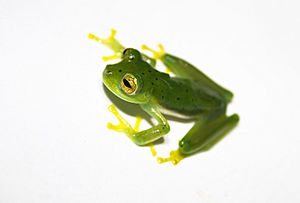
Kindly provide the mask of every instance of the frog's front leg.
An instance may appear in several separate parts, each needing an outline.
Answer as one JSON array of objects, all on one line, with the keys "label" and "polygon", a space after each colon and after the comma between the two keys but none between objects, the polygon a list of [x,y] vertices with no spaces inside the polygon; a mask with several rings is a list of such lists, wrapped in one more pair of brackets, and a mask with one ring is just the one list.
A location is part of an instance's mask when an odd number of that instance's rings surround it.
[{"label": "frog's front leg", "polygon": [[[111,29],[111,33],[109,37],[105,38],[101,38],[93,34],[92,33],[88,34],[88,38],[89,38],[96,41],[112,50],[115,53],[109,56],[103,56],[102,59],[103,61],[107,61],[115,59],[121,59],[125,48],[115,37],[117,32],[115,29]],[[153,68],[156,66],[156,59],[150,57],[145,54],[142,54],[143,60],[150,64]]]},{"label": "frog's front leg", "polygon": [[125,48],[124,47],[115,37],[117,31],[113,29],[111,29],[111,33],[109,37],[107,38],[101,38],[95,35],[90,33],[88,36],[89,38],[98,42],[102,44],[111,49],[114,53],[113,55],[109,56],[104,56],[102,57],[103,61],[107,61],[109,60],[121,58],[123,52]]},{"label": "frog's front leg", "polygon": [[157,125],[149,129],[138,132],[139,120],[137,120],[135,127],[136,128],[132,128],[130,124],[122,117],[120,115],[116,110],[115,107],[110,106],[110,110],[117,118],[120,122],[120,124],[118,125],[114,125],[110,123],[108,125],[109,128],[117,131],[125,133],[134,143],[141,146],[149,144],[157,140],[167,133],[168,133],[170,129],[169,125],[167,121],[164,117],[159,111],[156,105],[146,104],[142,104],[141,106],[144,111],[145,111],[151,116],[158,121]]},{"label": "frog's front leg", "polygon": [[[165,50],[162,44],[158,44],[158,46],[159,50],[157,51],[151,48],[144,44],[140,47],[144,50],[149,51],[153,54],[153,59],[155,60],[159,60],[166,54],[165,51]],[[170,73],[172,72],[169,68],[168,66],[165,71],[165,73],[169,74]]]},{"label": "frog's front leg", "polygon": [[126,134],[133,134],[139,131],[139,128],[142,118],[138,117],[136,117],[136,122],[134,128],[121,116],[114,105],[113,104],[109,106],[108,109],[111,113],[113,113],[120,123],[118,124],[120,125],[115,125],[110,122],[107,125],[108,128],[114,130],[118,132],[122,132]]}]

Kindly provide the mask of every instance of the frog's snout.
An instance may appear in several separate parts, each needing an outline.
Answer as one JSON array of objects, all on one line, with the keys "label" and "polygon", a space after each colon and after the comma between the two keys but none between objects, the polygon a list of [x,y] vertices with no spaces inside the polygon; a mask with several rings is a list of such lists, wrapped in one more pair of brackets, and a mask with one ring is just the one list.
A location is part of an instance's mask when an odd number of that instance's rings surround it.
[{"label": "frog's snout", "polygon": [[104,70],[104,74],[111,75],[112,73],[111,69],[111,65],[107,65]]},{"label": "frog's snout", "polygon": [[105,70],[104,73],[106,75],[111,75],[112,73],[113,72],[109,70]]},{"label": "frog's snout", "polygon": [[103,73],[103,74],[109,76],[107,75],[112,75],[112,73],[113,73],[111,69],[111,65],[107,65]]}]

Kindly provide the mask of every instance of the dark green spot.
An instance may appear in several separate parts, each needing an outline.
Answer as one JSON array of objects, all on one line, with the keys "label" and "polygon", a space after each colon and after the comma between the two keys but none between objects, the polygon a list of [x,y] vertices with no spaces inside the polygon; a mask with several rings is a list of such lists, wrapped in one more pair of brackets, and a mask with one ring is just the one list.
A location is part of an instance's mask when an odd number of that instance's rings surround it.
[{"label": "dark green spot", "polygon": [[122,72],[121,68],[119,71],[120,72]]},{"label": "dark green spot", "polygon": [[180,100],[180,97],[177,97],[177,100]]}]

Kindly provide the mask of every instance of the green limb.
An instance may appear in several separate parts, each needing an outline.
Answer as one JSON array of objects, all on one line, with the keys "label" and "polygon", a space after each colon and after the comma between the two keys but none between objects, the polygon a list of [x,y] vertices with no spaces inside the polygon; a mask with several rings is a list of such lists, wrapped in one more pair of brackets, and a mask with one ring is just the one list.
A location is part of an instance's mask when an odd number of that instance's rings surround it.
[{"label": "green limb", "polygon": [[214,90],[224,97],[227,103],[228,103],[232,100],[233,94],[228,90],[220,86],[201,71],[186,61],[175,56],[168,54],[164,54],[160,59],[164,64],[165,66],[169,68],[171,72],[173,72],[176,76],[193,80],[195,80],[203,85],[207,86]]},{"label": "green limb", "polygon": [[184,155],[189,155],[193,154],[197,152],[206,151],[213,147],[217,143],[231,130],[236,126],[239,120],[239,115],[235,114],[228,117],[226,115],[222,115],[215,120],[206,121],[200,120],[196,122],[192,128],[179,143],[179,152]]},{"label": "green limb", "polygon": [[208,86],[208,87],[217,92],[224,97],[227,103],[228,103],[232,100],[233,96],[233,94],[228,90],[220,86],[201,71],[195,67],[193,65],[182,59],[167,53],[165,51],[164,47],[160,44],[158,45],[159,51],[154,51],[156,50],[152,49],[145,45],[142,45],[142,49],[153,53],[153,58],[161,60],[163,64],[167,67],[167,72],[171,72],[173,73],[178,77],[184,78],[196,81],[202,85]]},{"label": "green limb", "polygon": [[145,111],[159,123],[155,126],[146,130],[138,132],[132,136],[132,141],[138,145],[146,145],[151,143],[157,140],[170,131],[170,128],[168,123],[164,116],[161,114],[156,106],[148,104],[145,104],[141,105],[141,106],[144,111]]},{"label": "green limb", "polygon": [[155,126],[146,130],[140,131],[138,131],[140,120],[138,117],[134,128],[120,115],[114,105],[109,106],[109,111],[113,113],[119,121],[121,123],[118,125],[113,125],[112,123],[108,123],[108,128],[116,131],[125,133],[128,137],[130,139],[136,144],[141,146],[150,144],[151,143],[157,140],[167,133],[168,133],[170,129],[169,125],[167,121],[154,105],[144,104],[146,105],[141,105],[144,111],[145,111],[151,116],[155,119],[157,120],[158,124]]}]

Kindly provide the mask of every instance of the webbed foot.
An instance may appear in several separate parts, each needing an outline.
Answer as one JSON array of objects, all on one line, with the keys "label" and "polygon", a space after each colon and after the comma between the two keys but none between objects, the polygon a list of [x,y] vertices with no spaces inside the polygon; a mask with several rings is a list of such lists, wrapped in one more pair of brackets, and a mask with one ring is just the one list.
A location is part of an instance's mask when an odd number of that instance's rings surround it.
[{"label": "webbed foot", "polygon": [[170,154],[170,156],[166,158],[158,157],[157,159],[158,163],[165,163],[170,161],[174,165],[178,164],[181,160],[185,158],[179,151],[180,150],[174,150],[176,151],[171,151]]},{"label": "webbed foot", "polygon": [[107,125],[108,128],[114,130],[118,132],[122,132],[126,134],[131,136],[139,131],[140,124],[142,120],[142,118],[140,117],[136,117],[136,122],[134,128],[129,124],[129,122],[124,119],[119,113],[115,106],[113,104],[109,106],[108,109],[111,113],[113,113],[120,123],[118,124],[120,125],[115,125],[109,122]]},{"label": "webbed foot", "polygon": [[158,59],[160,59],[164,54],[165,56],[165,50],[162,44],[158,44],[159,51],[155,51],[154,49],[148,47],[147,45],[143,44],[141,47],[142,49],[148,51],[152,52],[153,56],[153,58],[157,60]]},{"label": "webbed foot", "polygon": [[[156,60],[161,59],[165,54],[166,53],[164,48],[162,44],[158,44],[159,51],[155,51],[154,49],[148,47],[147,45],[143,44],[141,47],[142,49],[146,51],[149,51],[153,54],[153,58]],[[169,74],[169,73],[173,72],[167,67],[165,71],[165,73]]]},{"label": "webbed foot", "polygon": [[120,43],[115,37],[117,31],[113,29],[111,29],[111,33],[109,37],[107,38],[101,38],[95,35],[90,33],[87,37],[98,42],[104,45],[114,51],[114,54],[110,56],[103,56],[102,59],[104,61],[106,61],[114,59],[121,58],[123,50],[125,49],[123,45],[120,44]]},{"label": "webbed foot", "polygon": [[[141,117],[136,117],[136,122],[134,128],[130,125],[128,121],[127,121],[121,116],[116,107],[112,104],[108,107],[108,110],[112,113],[113,113],[120,123],[117,125],[115,125],[110,122],[107,125],[108,128],[118,132],[122,132],[128,135],[129,137],[138,132],[139,132],[139,130],[142,119]],[[154,144],[151,144],[149,145],[152,156],[154,157],[158,154],[157,153],[153,145]]]}]

